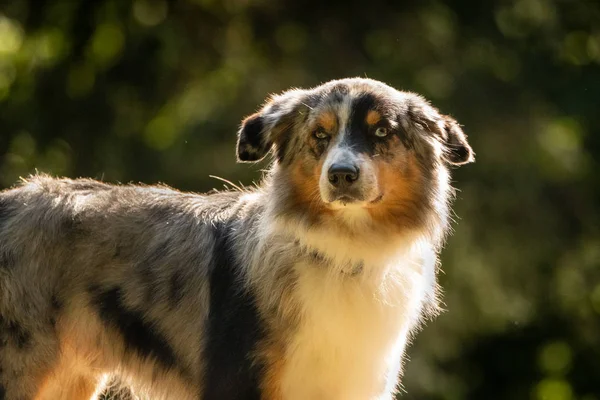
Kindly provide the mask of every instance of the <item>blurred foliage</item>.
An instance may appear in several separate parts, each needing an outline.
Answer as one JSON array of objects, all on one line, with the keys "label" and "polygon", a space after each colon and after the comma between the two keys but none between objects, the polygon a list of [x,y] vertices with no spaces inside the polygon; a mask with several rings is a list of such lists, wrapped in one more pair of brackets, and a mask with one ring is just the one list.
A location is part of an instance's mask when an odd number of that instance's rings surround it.
[{"label": "blurred foliage", "polygon": [[6,187],[35,169],[67,176],[90,176],[110,181],[164,182],[181,189],[203,191],[223,184],[208,177],[209,173],[248,184],[259,177],[259,167],[236,166],[233,147],[240,118],[254,111],[267,95],[294,86],[312,86],[330,79],[349,76],[369,76],[402,89],[420,92],[462,123],[477,154],[477,163],[457,170],[454,178],[460,190],[456,207],[458,226],[444,253],[445,313],[419,334],[410,350],[403,387],[405,399],[473,399],[600,400],[600,111],[600,1],[570,0],[420,1],[370,2],[243,0],[133,0],[74,1],[63,0],[4,0],[0,6],[0,186]]}]

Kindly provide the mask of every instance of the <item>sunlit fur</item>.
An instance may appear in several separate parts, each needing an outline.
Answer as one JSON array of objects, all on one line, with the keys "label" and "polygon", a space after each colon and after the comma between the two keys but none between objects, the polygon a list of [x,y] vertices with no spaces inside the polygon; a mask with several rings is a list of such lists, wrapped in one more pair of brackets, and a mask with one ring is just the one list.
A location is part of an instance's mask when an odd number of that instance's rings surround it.
[{"label": "sunlit fur", "polygon": [[[436,282],[437,256],[448,228],[449,202],[452,197],[448,167],[472,161],[472,152],[456,121],[440,114],[422,98],[365,78],[333,81],[309,90],[295,89],[271,98],[262,109],[244,120],[239,132],[237,152],[240,161],[258,161],[271,152],[274,160],[262,183],[256,188],[202,195],[184,193],[162,186],[109,185],[89,180],[57,179],[41,175],[30,177],[17,187],[0,193],[0,399],[82,399],[97,395],[110,375],[119,375],[121,385],[130,385],[137,395],[154,399],[391,400],[397,389],[406,344],[425,317],[436,315],[438,291]],[[334,163],[350,161],[361,168],[357,181],[343,190],[332,185],[327,173]],[[373,136],[379,126],[387,129],[385,137]]]}]

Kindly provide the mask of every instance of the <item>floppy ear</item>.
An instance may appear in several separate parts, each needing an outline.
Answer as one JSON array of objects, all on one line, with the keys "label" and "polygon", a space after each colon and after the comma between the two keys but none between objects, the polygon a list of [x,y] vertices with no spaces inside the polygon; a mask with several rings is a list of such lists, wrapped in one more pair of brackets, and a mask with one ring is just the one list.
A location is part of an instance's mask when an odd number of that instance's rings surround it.
[{"label": "floppy ear", "polygon": [[294,89],[284,93],[284,94],[272,97],[260,111],[251,115],[244,119],[238,132],[237,151],[237,158],[239,162],[256,162],[261,160],[270,152],[273,147],[278,145],[279,139],[291,129],[298,122],[301,115],[301,109],[303,106],[304,90]]},{"label": "floppy ear", "polygon": [[440,125],[442,139],[444,147],[444,159],[449,163],[455,165],[461,165],[475,161],[474,160],[474,153],[468,142],[466,136],[455,119],[448,116],[443,116]]},{"label": "floppy ear", "polygon": [[237,158],[239,162],[257,162],[264,158],[273,144],[265,140],[263,119],[260,113],[256,113],[249,116],[242,121],[242,125],[238,133],[237,150]]}]

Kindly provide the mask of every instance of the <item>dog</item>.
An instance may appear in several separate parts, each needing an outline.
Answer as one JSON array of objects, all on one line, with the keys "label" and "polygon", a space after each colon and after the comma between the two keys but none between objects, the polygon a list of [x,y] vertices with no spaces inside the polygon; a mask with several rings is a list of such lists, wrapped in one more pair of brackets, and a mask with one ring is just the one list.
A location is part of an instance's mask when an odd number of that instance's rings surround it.
[{"label": "dog", "polygon": [[437,257],[449,228],[450,203],[455,194],[449,182],[452,167],[473,161],[474,154],[457,121],[444,115],[417,94],[399,91],[373,79],[351,78],[331,81],[311,89],[293,89],[271,97],[259,111],[244,119],[238,132],[237,157],[240,162],[258,162],[271,153],[272,160],[260,186],[202,194],[183,193],[165,186],[113,185],[89,179],[63,179],[37,174],[0,193],[0,400],[56,399],[89,399],[99,395],[108,376],[116,376],[137,395],[154,399],[261,400],[391,400],[398,389],[405,347],[424,320],[438,312]]}]

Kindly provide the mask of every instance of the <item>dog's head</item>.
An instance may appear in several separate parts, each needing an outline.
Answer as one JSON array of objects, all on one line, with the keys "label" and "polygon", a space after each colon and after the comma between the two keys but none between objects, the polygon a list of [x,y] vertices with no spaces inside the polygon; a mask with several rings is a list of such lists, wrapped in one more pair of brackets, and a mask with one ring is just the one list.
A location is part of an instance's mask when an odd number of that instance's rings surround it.
[{"label": "dog's head", "polygon": [[456,121],[450,117],[442,115],[423,98],[415,94],[398,91],[378,81],[356,78],[333,81],[309,90],[294,89],[272,97],[260,111],[246,118],[240,128],[237,149],[238,159],[243,162],[254,162],[260,160],[272,150],[275,156],[274,184],[283,195],[286,211],[299,211],[315,220],[322,220],[324,216],[347,215],[360,215],[362,220],[368,219],[404,227],[427,224],[427,215],[444,207],[450,194],[447,169],[449,165],[460,165],[473,161],[473,153],[464,134]]}]

